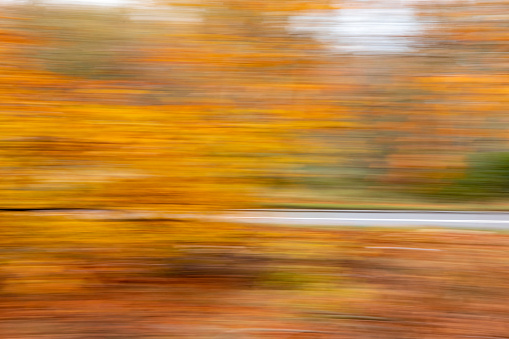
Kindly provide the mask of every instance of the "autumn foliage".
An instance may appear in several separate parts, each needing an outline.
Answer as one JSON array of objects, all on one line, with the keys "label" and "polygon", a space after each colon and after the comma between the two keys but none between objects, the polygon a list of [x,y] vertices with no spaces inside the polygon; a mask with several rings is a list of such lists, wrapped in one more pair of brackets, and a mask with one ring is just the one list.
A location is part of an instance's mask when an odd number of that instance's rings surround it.
[{"label": "autumn foliage", "polygon": [[[485,248],[471,236],[354,232],[313,232],[254,228],[222,221],[216,215],[229,209],[255,207],[281,199],[298,200],[333,190],[334,199],[350,200],[345,191],[367,189],[385,202],[387,193],[400,192],[428,199],[506,199],[508,191],[507,133],[508,51],[507,1],[432,2],[409,4],[423,28],[409,40],[407,52],[354,53],[341,50],[342,42],[319,31],[345,7],[362,9],[364,5],[354,1],[302,0],[268,1],[243,0],[155,1],[149,6],[117,9],[47,5],[43,2],[3,5],[0,26],[0,291],[16,307],[19,296],[73,295],[78,300],[89,293],[113,293],[111,302],[123,305],[120,288],[127,286],[174,286],[170,299],[178,300],[180,291],[221,291],[207,302],[221,303],[225,287],[234,286],[245,301],[240,318],[271,310],[273,326],[284,332],[285,319],[308,316],[326,323],[322,328],[313,321],[291,322],[292,334],[338,335],[338,324],[322,319],[355,314],[348,320],[390,323],[383,330],[387,338],[410,338],[402,333],[417,323],[415,337],[429,332],[423,324],[439,327],[444,336],[461,333],[452,320],[440,323],[439,318],[461,307],[496,314],[503,291],[504,273],[483,281],[493,270],[504,272],[501,248],[508,247],[505,237],[485,236],[486,241],[500,241],[500,248]],[[135,296],[149,299],[156,315],[163,306],[150,292],[135,289]],[[354,326],[344,337],[375,334],[379,331]],[[464,246],[472,245],[482,255],[470,263]],[[265,289],[270,292],[275,304],[248,305],[263,298]],[[222,330],[236,334],[249,324],[244,317],[239,324]],[[181,312],[199,307],[188,294]],[[105,300],[93,295],[91,304],[96,306]],[[289,313],[276,310],[281,305],[289,305]],[[188,331],[170,330],[177,338]],[[487,334],[500,337],[500,331],[495,329]],[[284,197],[282,191],[289,189],[292,195]],[[405,260],[401,251],[411,251]],[[393,316],[382,314],[387,307]]]},{"label": "autumn foliage", "polygon": [[[5,292],[16,294],[73,292],[114,281],[153,280],[165,275],[200,276],[224,274],[224,268],[230,268],[234,276],[242,276],[243,263],[233,260],[254,245],[251,231],[227,223],[196,220],[230,208],[252,206],[266,177],[289,166],[291,157],[303,148],[316,148],[317,144],[305,138],[310,130],[331,129],[346,126],[338,119],[331,119],[331,101],[316,102],[316,95],[332,86],[322,75],[330,60],[317,52],[325,47],[310,36],[291,34],[284,29],[290,17],[309,10],[328,10],[326,3],[291,1],[283,8],[239,1],[221,3],[210,1],[177,9],[162,3],[155,9],[170,17],[182,15],[182,21],[154,20],[152,11],[147,19],[134,13],[102,9],[61,7],[39,4],[5,6],[6,16],[1,18],[1,102],[0,197],[2,245],[7,253],[3,265]],[[37,278],[27,272],[35,270]]]},{"label": "autumn foliage", "polygon": [[41,4],[6,6],[2,19],[2,155],[1,206],[5,208],[107,208],[149,210],[215,210],[258,203],[265,187],[282,182],[299,185],[311,179],[339,188],[360,180],[366,185],[438,196],[463,180],[472,154],[504,150],[506,146],[505,94],[507,85],[504,36],[506,27],[494,12],[505,7],[504,2],[478,3],[417,4],[412,6],[424,28],[410,43],[413,52],[360,55],[342,52],[314,31],[293,28],[302,17],[317,24],[332,18],[343,7],[363,7],[349,2],[310,1],[207,1],[160,1],[144,9],[103,9],[60,7]]},{"label": "autumn foliage", "polygon": [[250,226],[218,218],[229,210],[297,201],[359,202],[364,194],[374,195],[378,201],[405,203],[416,196],[431,201],[507,199],[509,184],[507,95],[509,91],[507,1],[404,2],[420,27],[400,51],[355,52],[342,49],[346,43],[329,29],[344,9],[364,11],[374,4],[368,1],[290,0],[156,0],[141,6],[119,8],[51,5],[41,0],[1,6],[0,27],[0,328],[8,338],[283,338],[502,338],[507,336],[507,250],[509,239],[504,235],[481,231],[320,229]]}]

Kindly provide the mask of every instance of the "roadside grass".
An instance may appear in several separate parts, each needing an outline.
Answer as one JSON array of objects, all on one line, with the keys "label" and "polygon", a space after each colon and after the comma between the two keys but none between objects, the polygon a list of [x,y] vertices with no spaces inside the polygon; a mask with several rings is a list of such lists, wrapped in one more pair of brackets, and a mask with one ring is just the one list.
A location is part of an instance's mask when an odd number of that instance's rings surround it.
[{"label": "roadside grass", "polygon": [[325,188],[318,190],[300,188],[290,189],[270,190],[263,192],[265,201],[258,206],[262,208],[312,209],[344,209],[361,210],[365,209],[376,210],[430,210],[443,211],[447,210],[466,211],[509,211],[509,201],[505,200],[482,200],[467,202],[444,200],[437,200],[427,199],[418,196],[380,190],[347,188],[343,189],[329,189]]},{"label": "roadside grass", "polygon": [[[282,229],[286,229],[289,228],[295,230],[314,230],[328,232],[345,232],[358,231],[375,233],[377,232],[381,233],[388,232],[412,232],[436,234],[492,234],[509,235],[509,229],[489,228],[489,226],[463,228],[460,226],[452,228],[444,227],[418,226],[413,225],[409,226],[358,226],[342,225],[338,226],[324,225],[307,225],[303,224],[299,225],[277,224],[271,224],[271,227]],[[267,225],[263,224],[262,227]]]}]

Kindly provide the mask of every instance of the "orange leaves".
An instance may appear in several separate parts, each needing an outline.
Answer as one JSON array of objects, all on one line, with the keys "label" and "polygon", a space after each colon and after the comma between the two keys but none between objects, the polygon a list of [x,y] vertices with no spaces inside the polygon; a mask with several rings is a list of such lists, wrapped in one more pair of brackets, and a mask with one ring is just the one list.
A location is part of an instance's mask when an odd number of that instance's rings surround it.
[{"label": "orange leaves", "polygon": [[506,75],[496,74],[488,76],[473,74],[468,75],[464,74],[456,74],[458,75],[439,76],[435,76],[421,77],[416,80],[424,84],[437,84],[444,83],[453,84],[472,85],[477,86],[481,85],[504,84],[509,84],[509,76]]},{"label": "orange leaves", "polygon": [[166,5],[194,8],[192,7],[203,8],[222,8],[226,7],[233,8],[237,10],[245,10],[265,12],[297,12],[317,10],[327,10],[339,8],[336,2],[328,0],[316,0],[312,1],[308,0],[287,0],[283,2],[279,2],[260,0],[228,0],[224,1],[220,0],[181,1],[177,0],[163,0],[158,2]]},{"label": "orange leaves", "polygon": [[34,43],[34,41],[21,34],[10,31],[0,31],[0,40],[2,44],[29,44]]},{"label": "orange leaves", "polygon": [[253,1],[237,0],[236,2],[248,8],[265,12],[274,12],[278,13],[285,12],[303,12],[321,10],[327,10],[336,9],[337,5],[333,1],[325,0],[318,0],[314,1],[304,0],[289,0],[282,2],[262,1],[264,0]]}]

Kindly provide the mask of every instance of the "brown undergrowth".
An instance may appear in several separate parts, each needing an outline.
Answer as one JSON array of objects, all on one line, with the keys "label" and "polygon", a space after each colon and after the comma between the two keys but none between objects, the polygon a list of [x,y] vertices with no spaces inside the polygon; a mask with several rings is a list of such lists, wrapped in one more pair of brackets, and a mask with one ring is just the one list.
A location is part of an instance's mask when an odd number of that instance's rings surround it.
[{"label": "brown undergrowth", "polygon": [[485,232],[442,230],[383,230],[363,229],[319,230],[263,227],[254,229],[241,229],[250,236],[242,245],[229,243],[181,245],[181,255],[168,257],[114,257],[110,255],[86,261],[82,258],[61,258],[60,262],[32,259],[3,265],[2,298],[0,305],[0,337],[8,339],[62,338],[69,339],[100,338],[335,338],[508,338],[509,235]]}]

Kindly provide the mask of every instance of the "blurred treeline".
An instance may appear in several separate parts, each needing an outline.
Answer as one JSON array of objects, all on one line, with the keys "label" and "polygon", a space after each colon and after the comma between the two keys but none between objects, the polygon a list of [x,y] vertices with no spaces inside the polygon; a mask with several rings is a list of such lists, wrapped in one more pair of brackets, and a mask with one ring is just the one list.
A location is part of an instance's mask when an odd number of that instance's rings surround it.
[{"label": "blurred treeline", "polygon": [[220,222],[189,220],[178,216],[200,210],[200,216],[228,208],[259,206],[290,186],[297,196],[307,189],[319,194],[332,189],[339,198],[348,190],[369,188],[385,200],[388,191],[452,200],[506,196],[509,190],[507,141],[508,117],[506,113],[509,84],[507,2],[420,2],[412,5],[423,27],[419,34],[408,36],[408,50],[361,53],[341,51],[341,40],[330,39],[312,27],[325,27],[342,9],[369,6],[368,2],[313,0],[257,1],[253,0],[160,1],[143,7],[119,8],[50,5],[41,0],[2,6],[0,21],[0,288],[9,294],[72,291],[118,279],[225,274],[244,278],[267,272],[253,272],[253,263],[294,249],[283,237],[257,235],[247,227]]},{"label": "blurred treeline", "polygon": [[262,192],[288,187],[303,187],[318,191],[325,189],[365,188],[397,191],[451,200],[505,196],[509,190],[509,157],[507,151],[509,72],[508,1],[478,1],[418,2],[410,4],[423,29],[408,38],[408,50],[362,53],[341,51],[341,39],[325,39],[318,29],[294,29],[303,17],[307,27],[324,24],[344,8],[362,8],[370,3],[345,0],[341,2],[288,0],[281,3],[251,0],[191,1],[161,1],[141,7],[120,8],[50,5],[40,1],[4,6],[0,20],[1,47],[0,62],[1,155],[0,208],[113,208],[169,210],[234,207],[258,200]]}]

